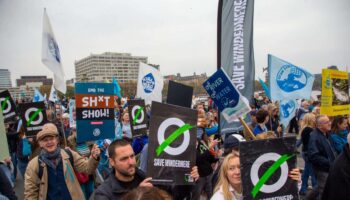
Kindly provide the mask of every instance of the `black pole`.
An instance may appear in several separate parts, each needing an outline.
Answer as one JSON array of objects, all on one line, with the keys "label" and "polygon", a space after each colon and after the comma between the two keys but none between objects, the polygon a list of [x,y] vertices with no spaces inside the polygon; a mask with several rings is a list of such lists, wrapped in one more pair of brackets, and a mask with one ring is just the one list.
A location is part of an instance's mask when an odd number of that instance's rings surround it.
[{"label": "black pole", "polygon": [[[217,26],[217,69],[218,71],[221,67],[221,32],[222,26],[221,28],[222,22],[222,8],[223,0],[219,0],[218,5],[218,9]],[[217,113],[218,119],[218,132],[221,136],[221,130],[220,121],[220,113],[219,109],[217,109],[218,115]]]}]

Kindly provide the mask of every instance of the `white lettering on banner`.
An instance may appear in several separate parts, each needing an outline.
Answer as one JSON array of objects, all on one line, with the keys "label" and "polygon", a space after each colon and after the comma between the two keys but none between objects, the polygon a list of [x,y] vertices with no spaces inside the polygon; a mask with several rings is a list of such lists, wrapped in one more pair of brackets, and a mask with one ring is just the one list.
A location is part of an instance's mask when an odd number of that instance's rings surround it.
[{"label": "white lettering on banner", "polygon": [[283,196],[273,197],[261,199],[262,200],[292,200],[293,199],[293,195],[287,195]]},{"label": "white lettering on banner", "polygon": [[93,118],[109,117],[109,109],[100,109],[98,110],[84,110],[82,113],[82,119]]},{"label": "white lettering on banner", "polygon": [[206,87],[205,85],[206,90],[210,90],[208,89],[214,90],[223,83],[223,80],[220,78],[216,79],[213,83],[210,83],[208,80]]},{"label": "white lettering on banner", "polygon": [[30,131],[41,130],[43,126],[38,126],[34,127],[28,127],[27,130]]},{"label": "white lettering on banner", "polygon": [[16,113],[14,112],[11,113],[3,116],[5,117],[3,118],[8,118],[14,116],[15,116]]},{"label": "white lettering on banner", "polygon": [[182,160],[177,160],[163,159],[155,158],[154,161],[154,166],[170,167],[185,168],[190,168],[190,161]]},{"label": "white lettering on banner", "polygon": [[98,102],[105,102],[105,106],[108,107],[109,103],[110,96],[98,96],[96,97],[83,97],[82,100],[82,104],[83,102],[82,106],[85,107],[94,107],[98,106]]},{"label": "white lettering on banner", "polygon": [[243,33],[244,25],[244,20],[246,9],[246,0],[235,0],[234,3],[234,17],[233,22],[234,27],[233,44],[233,67],[232,65],[233,70],[231,78],[233,83],[237,88],[238,89],[244,89],[245,85],[244,78],[245,80],[244,73],[244,31]]},{"label": "white lettering on banner", "polygon": [[143,128],[146,128],[147,126],[147,124],[140,124],[142,125],[137,125],[133,127],[135,131],[136,130],[141,129]]}]

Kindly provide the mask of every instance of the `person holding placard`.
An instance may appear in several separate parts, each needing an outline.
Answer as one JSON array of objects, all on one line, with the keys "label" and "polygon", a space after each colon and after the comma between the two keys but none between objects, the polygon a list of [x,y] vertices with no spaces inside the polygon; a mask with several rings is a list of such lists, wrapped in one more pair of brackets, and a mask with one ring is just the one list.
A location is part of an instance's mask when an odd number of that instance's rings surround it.
[{"label": "person holding placard", "polygon": [[[220,169],[219,179],[217,184],[214,190],[214,194],[210,200],[243,200],[242,189],[241,174],[239,152],[233,152],[225,157]],[[300,183],[301,179],[300,170],[296,168],[290,171],[289,176],[292,179]]]}]

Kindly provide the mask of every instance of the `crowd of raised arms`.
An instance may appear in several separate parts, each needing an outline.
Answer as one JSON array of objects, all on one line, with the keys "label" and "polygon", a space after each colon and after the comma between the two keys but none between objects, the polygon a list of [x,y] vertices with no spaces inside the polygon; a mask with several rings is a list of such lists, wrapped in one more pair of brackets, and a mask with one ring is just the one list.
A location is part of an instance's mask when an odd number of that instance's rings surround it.
[{"label": "crowd of raised arms", "polygon": [[[17,120],[5,123],[10,155],[11,157],[2,161],[0,165],[0,199],[17,199],[13,188],[20,174],[24,181],[24,200],[41,199],[53,200],[58,199],[95,199],[99,200],[116,199],[189,199],[238,200],[243,199],[240,160],[240,142],[252,139],[247,129],[232,133],[220,134],[219,127],[218,112],[209,102],[198,102],[192,106],[198,113],[196,155],[196,165],[192,168],[191,175],[196,184],[189,186],[163,186],[155,185],[152,181],[152,177],[147,177],[148,143],[148,134],[133,139],[131,131],[127,103],[128,99],[115,99],[115,123],[114,138],[78,143],[76,139],[77,135],[76,126],[69,126],[68,100],[64,99],[58,104],[47,104],[46,111],[49,121],[35,137],[26,137],[25,129],[21,126]],[[261,139],[283,137],[287,135],[296,135],[299,152],[304,161],[304,165],[290,170],[288,177],[298,183],[300,198],[307,199],[349,199],[350,178],[349,117],[345,116],[329,117],[325,115],[320,115],[320,106],[319,101],[301,101],[294,117],[287,128],[280,123],[279,105],[270,101],[267,97],[262,97],[255,93],[254,100],[251,104],[251,122],[249,126],[254,136]],[[151,107],[147,106],[147,116],[151,117]]]}]

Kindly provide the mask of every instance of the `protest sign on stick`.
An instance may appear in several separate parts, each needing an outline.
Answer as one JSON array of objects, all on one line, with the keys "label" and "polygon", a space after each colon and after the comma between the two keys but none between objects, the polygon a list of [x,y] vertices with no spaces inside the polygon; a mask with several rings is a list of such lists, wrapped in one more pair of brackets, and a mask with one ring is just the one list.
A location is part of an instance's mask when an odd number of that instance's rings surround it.
[{"label": "protest sign on stick", "polygon": [[133,137],[137,137],[143,135],[147,133],[148,117],[146,113],[145,102],[144,100],[129,100],[128,103],[128,110],[129,114],[130,124],[132,135]]},{"label": "protest sign on stick", "polygon": [[16,111],[16,106],[9,91],[7,90],[6,90],[0,93],[0,103],[1,109],[3,113],[4,121],[7,122],[12,120],[17,116]]},{"label": "protest sign on stick", "polygon": [[45,102],[36,102],[34,103],[27,103],[19,104],[20,118],[21,116],[23,127],[24,125],[26,135],[27,137],[31,137],[36,136],[37,133],[42,130],[43,125],[47,123],[48,122],[46,112]]}]

